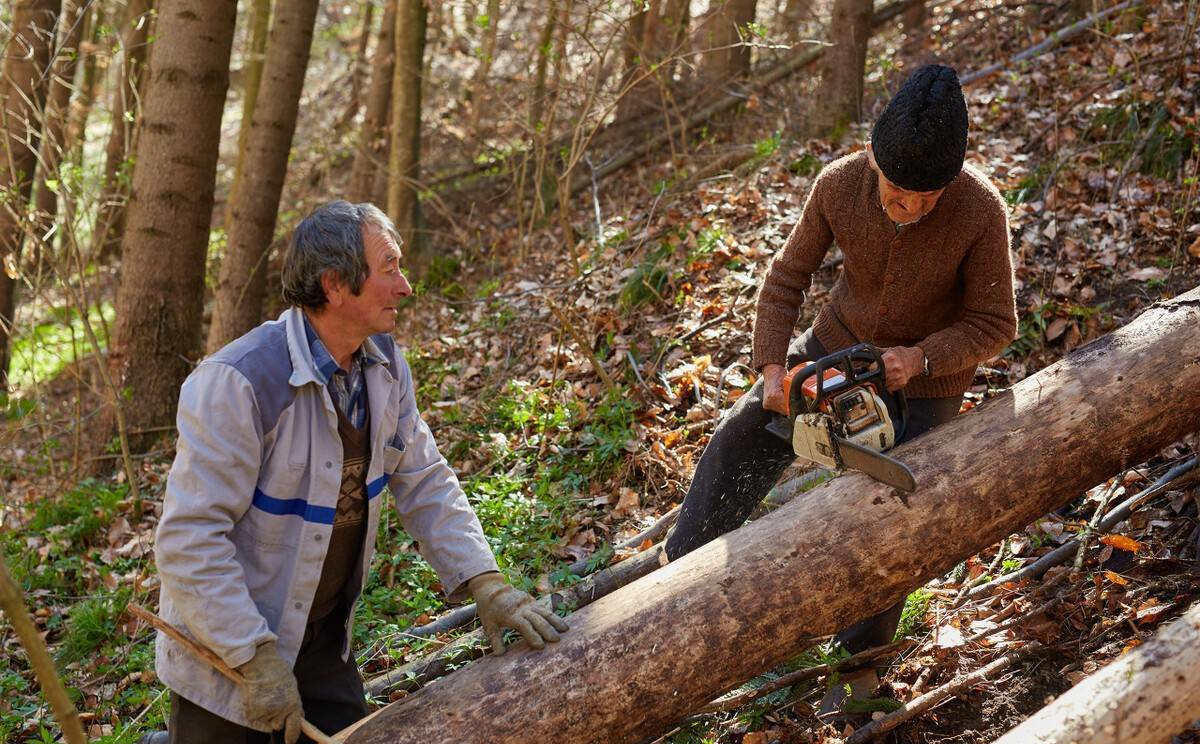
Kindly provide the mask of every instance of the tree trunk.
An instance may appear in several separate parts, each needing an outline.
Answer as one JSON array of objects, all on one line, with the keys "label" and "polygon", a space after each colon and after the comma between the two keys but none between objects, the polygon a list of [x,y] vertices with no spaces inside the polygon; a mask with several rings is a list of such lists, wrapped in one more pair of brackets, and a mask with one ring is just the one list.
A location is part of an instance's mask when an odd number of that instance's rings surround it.
[{"label": "tree trunk", "polygon": [[537,133],[544,109],[546,93],[546,80],[549,61],[558,11],[558,0],[547,0],[548,4],[545,21],[539,33],[539,41],[536,49],[535,78],[533,93],[530,99],[529,127],[532,133]]},{"label": "tree trunk", "polygon": [[621,88],[625,92],[618,106],[617,120],[628,121],[652,109],[663,109],[665,100],[669,99],[676,86],[675,79],[676,61],[672,59],[681,52],[686,41],[690,15],[688,3],[681,0],[658,0],[647,5],[630,19],[624,41],[624,69]]},{"label": "tree trunk", "polygon": [[921,32],[927,18],[927,9],[924,0],[918,0],[917,2],[913,2],[905,11],[902,16],[902,24],[909,42],[921,37]]},{"label": "tree trunk", "polygon": [[[254,115],[264,67],[271,12],[271,0],[252,0],[250,12],[251,20],[248,45],[243,72],[243,98],[242,117],[239,129],[237,151],[230,200],[231,205],[242,178],[250,133],[253,128]],[[225,229],[227,236],[232,228],[232,207],[226,209]]]},{"label": "tree trunk", "polygon": [[350,101],[337,128],[340,129],[348,125],[353,121],[362,105],[362,84],[368,68],[368,50],[374,15],[375,3],[371,0],[364,0],[361,14],[362,24],[353,69],[351,74],[350,93]]},{"label": "tree trunk", "polygon": [[349,199],[354,202],[372,201],[376,198],[375,181],[379,166],[385,159],[387,136],[386,125],[391,99],[395,54],[395,22],[398,0],[390,0],[385,9],[372,61],[372,79],[351,173],[348,194]]},{"label": "tree trunk", "polygon": [[395,22],[396,61],[392,89],[392,116],[388,173],[387,212],[394,222],[406,250],[415,251],[415,230],[418,204],[417,193],[419,170],[421,108],[421,73],[423,66],[426,9],[423,0],[399,0]]},{"label": "tree trunk", "polygon": [[834,0],[829,36],[831,44],[822,58],[820,80],[814,99],[813,112],[808,125],[808,133],[813,136],[841,136],[848,124],[860,120],[866,50],[871,28],[872,0]]},{"label": "tree trunk", "polygon": [[837,631],[896,602],[912,590],[1106,478],[1144,460],[1195,429],[1200,416],[1200,333],[1199,287],[1173,300],[1158,303],[1129,325],[1091,343],[970,412],[891,452],[914,472],[919,490],[904,495],[857,472],[843,475],[573,614],[562,640],[534,654],[519,644],[505,656],[485,658],[378,712],[345,740],[350,744],[443,741],[509,743],[532,741],[613,742],[653,737],[725,691],[793,656],[810,639]]},{"label": "tree trunk", "polygon": [[109,356],[121,389],[131,391],[129,425],[138,429],[172,424],[180,385],[202,352],[201,327],[205,261],[213,208],[214,187],[222,112],[229,81],[229,65],[238,0],[164,0],[159,13],[155,49],[151,58],[125,233],[122,242],[122,274],[117,294],[114,342]]},{"label": "tree trunk", "polygon": [[129,186],[128,155],[133,152],[139,101],[148,45],[149,34],[153,16],[150,12],[154,0],[128,0],[122,35],[123,61],[112,100],[112,126],[105,153],[105,168],[101,183],[100,205],[93,234],[92,255],[105,260],[113,258],[121,244]]},{"label": "tree trunk", "polygon": [[54,30],[61,6],[60,0],[17,0],[11,10],[11,32],[3,51],[3,64],[0,68],[0,175],[4,182],[0,183],[0,396],[8,391],[9,342],[16,305],[15,270],[27,225],[22,222],[27,213],[36,163],[52,50],[55,41]]},{"label": "tree trunk", "polygon": [[1164,628],[1150,641],[1139,646],[1090,676],[999,739],[994,744],[1068,744],[1073,741],[1093,744],[1158,744],[1169,741],[1200,716],[1200,604],[1196,604],[1177,620]]},{"label": "tree trunk", "polygon": [[[704,36],[704,48],[709,49],[702,64],[703,75],[709,85],[718,85],[749,73],[751,62],[751,50],[746,37],[746,26],[754,22],[756,13],[756,0],[724,0],[707,24],[708,31]],[[868,15],[870,6],[868,1]]]},{"label": "tree trunk", "polygon": [[70,159],[76,166],[82,165],[82,153],[87,123],[94,104],[96,89],[97,49],[104,31],[106,18],[103,5],[98,3],[88,15],[86,37],[90,41],[89,45],[81,50],[83,57],[79,79],[78,90],[71,107],[67,138],[70,145]]},{"label": "tree trunk", "polygon": [[480,59],[473,75],[470,87],[470,97],[471,103],[469,123],[469,129],[473,130],[477,125],[483,103],[480,99],[483,93],[495,54],[500,12],[500,0],[487,0],[487,25],[480,53]]},{"label": "tree trunk", "polygon": [[83,69],[79,63],[80,41],[85,36],[85,16],[87,9],[82,3],[68,1],[62,11],[59,33],[59,40],[54,54],[45,111],[36,182],[34,190],[35,224],[32,239],[32,258],[30,262],[35,272],[40,271],[44,244],[48,236],[52,241],[51,229],[57,220],[59,186],[51,188],[47,181],[60,181],[59,166],[66,158],[70,147],[68,125],[71,95],[76,88],[77,74]]},{"label": "tree trunk", "polygon": [[255,107],[246,146],[246,167],[231,199],[227,248],[221,263],[216,291],[216,303],[206,350],[211,354],[260,323],[266,282],[265,264],[273,238],[311,45],[319,0],[291,0],[276,6],[263,73],[266,83],[262,98]]}]

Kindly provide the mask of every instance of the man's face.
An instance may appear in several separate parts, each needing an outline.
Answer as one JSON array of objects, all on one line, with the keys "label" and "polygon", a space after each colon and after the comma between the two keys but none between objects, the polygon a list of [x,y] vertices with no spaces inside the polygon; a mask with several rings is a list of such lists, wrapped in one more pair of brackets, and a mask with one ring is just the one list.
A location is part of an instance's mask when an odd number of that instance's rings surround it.
[{"label": "man's face", "polygon": [[363,229],[364,253],[369,269],[368,274],[358,295],[351,294],[348,287],[340,286],[335,291],[340,295],[336,310],[342,315],[349,325],[360,328],[366,335],[383,332],[390,332],[395,326],[398,301],[412,294],[412,288],[400,269],[401,251],[395,240],[389,235],[369,224]]},{"label": "man's face", "polygon": [[893,222],[902,225],[916,222],[931,211],[946,188],[925,192],[910,191],[896,186],[883,175],[875,160],[870,143],[867,147],[870,164],[877,175],[881,205],[888,216]]}]

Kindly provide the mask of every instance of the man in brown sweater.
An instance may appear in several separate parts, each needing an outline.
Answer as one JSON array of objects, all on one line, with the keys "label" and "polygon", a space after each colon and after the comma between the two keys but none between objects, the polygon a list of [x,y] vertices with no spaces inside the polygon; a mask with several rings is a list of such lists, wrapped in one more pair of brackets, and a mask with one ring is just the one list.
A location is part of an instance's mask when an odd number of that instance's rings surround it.
[{"label": "man in brown sweater", "polygon": [[[914,72],[877,121],[866,149],[830,163],[817,175],[800,219],[770,267],[759,294],[751,363],[763,376],[719,424],[696,469],[676,527],[666,544],[667,555],[674,560],[742,523],[794,458],[792,447],[764,429],[774,412],[787,412],[782,381],[787,368],[864,341],[881,348],[889,390],[903,389],[910,405],[906,441],[955,416],[978,363],[1002,351],[1015,336],[1016,317],[1006,204],[986,176],[964,163],[967,133],[966,105],[954,70],[933,64]],[[805,293],[830,247],[836,242],[844,256],[842,272],[810,329],[791,340]],[[903,604],[899,604],[844,630],[836,639],[851,653],[892,640]]]}]

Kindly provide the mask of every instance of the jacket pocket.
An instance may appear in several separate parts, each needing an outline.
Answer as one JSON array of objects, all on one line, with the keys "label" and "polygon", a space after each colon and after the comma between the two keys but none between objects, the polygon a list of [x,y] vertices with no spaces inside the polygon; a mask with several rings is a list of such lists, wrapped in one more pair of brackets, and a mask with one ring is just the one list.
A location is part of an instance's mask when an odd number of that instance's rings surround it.
[{"label": "jacket pocket", "polygon": [[382,464],[382,473],[388,476],[392,475],[397,469],[403,457],[404,443],[396,438],[384,446]]}]

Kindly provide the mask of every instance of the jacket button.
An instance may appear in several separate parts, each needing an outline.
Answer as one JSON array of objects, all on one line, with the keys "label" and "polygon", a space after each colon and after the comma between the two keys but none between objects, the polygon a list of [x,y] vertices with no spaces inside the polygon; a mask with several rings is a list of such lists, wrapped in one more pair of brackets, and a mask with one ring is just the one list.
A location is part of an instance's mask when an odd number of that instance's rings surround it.
[{"label": "jacket button", "polygon": [[321,534],[317,534],[315,535],[314,536],[314,541],[319,542],[323,539]]},{"label": "jacket button", "polygon": [[302,603],[298,602],[294,603],[294,608],[298,610],[302,608]]},{"label": "jacket button", "polygon": [[330,461],[326,461],[325,466],[327,468],[332,468],[332,462]]}]

